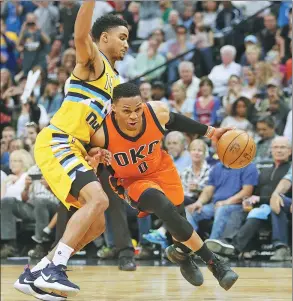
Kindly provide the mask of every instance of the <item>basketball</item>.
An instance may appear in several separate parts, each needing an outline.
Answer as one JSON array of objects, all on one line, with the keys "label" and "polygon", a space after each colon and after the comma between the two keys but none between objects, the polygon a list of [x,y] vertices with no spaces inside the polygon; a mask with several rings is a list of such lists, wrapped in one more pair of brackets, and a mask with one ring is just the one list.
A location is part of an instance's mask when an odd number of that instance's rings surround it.
[{"label": "basketball", "polygon": [[256,146],[254,141],[252,137],[248,135],[245,131],[239,130],[231,130],[222,135],[217,144],[217,151],[220,161],[227,167],[234,169],[239,169],[244,167],[251,163],[255,156],[256,152]]}]

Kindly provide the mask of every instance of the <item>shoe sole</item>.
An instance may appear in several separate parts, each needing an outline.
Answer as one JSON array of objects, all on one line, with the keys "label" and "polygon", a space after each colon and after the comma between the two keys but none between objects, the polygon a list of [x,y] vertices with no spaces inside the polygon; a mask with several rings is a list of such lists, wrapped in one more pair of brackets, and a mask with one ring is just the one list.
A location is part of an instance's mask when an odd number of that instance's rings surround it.
[{"label": "shoe sole", "polygon": [[180,267],[180,270],[182,275],[185,279],[186,280],[191,284],[194,286],[201,286],[203,284],[204,280],[203,276],[200,270],[199,271],[199,275],[196,276],[195,279],[191,277],[190,276],[189,274],[185,273],[184,269],[182,268],[184,267]]},{"label": "shoe sole", "polygon": [[21,284],[18,279],[14,284],[14,288],[20,292],[26,295],[32,296],[40,300],[49,301],[63,301],[67,299],[63,297],[58,297],[47,295],[49,294],[42,295],[38,294],[35,292],[33,290],[30,286],[31,285]]},{"label": "shoe sole", "polygon": [[217,254],[229,255],[233,255],[235,253],[235,249],[228,245],[219,241],[210,241],[206,240],[205,243],[210,250]]},{"label": "shoe sole", "polygon": [[122,271],[136,271],[137,268],[136,267],[130,268],[126,268],[126,269],[119,266],[118,269]]},{"label": "shoe sole", "polygon": [[234,271],[231,271],[227,273],[221,281],[220,284],[220,286],[226,290],[226,291],[230,289],[232,287],[239,277]]},{"label": "shoe sole", "polygon": [[38,288],[44,291],[49,293],[53,293],[59,295],[64,295],[64,297],[73,297],[77,295],[80,291],[81,290],[77,289],[63,285],[57,282],[52,283],[46,282],[41,276],[34,281],[34,285]]}]

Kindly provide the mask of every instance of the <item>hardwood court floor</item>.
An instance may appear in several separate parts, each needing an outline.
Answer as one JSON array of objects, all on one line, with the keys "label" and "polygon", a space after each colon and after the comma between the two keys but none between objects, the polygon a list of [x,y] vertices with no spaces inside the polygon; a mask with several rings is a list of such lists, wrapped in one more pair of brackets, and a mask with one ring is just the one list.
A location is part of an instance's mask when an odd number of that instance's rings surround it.
[{"label": "hardwood court floor", "polygon": [[[227,292],[221,288],[206,267],[201,268],[205,279],[203,286],[199,287],[194,287],[184,280],[177,267],[138,267],[137,272],[123,272],[118,270],[116,266],[74,266],[72,272],[69,272],[70,279],[81,287],[81,291],[78,296],[69,300],[82,301],[109,301],[120,300],[135,301],[148,300],[152,301],[161,300],[167,301],[172,300],[179,300],[186,301],[197,300],[244,301],[283,301],[292,299],[292,270],[289,268],[234,268],[240,277],[235,285],[231,290]],[[33,298],[22,294],[15,290],[12,285],[19,275],[22,269],[20,266],[11,266],[1,265],[1,301],[17,301],[36,300]]]}]

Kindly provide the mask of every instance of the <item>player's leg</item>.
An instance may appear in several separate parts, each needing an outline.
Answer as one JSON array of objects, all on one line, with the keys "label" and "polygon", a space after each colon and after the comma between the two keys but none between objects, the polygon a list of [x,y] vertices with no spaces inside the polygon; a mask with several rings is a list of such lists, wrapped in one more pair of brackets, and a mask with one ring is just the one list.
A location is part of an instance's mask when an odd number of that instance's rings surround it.
[{"label": "player's leg", "polygon": [[52,258],[52,253],[50,254],[48,259],[52,259],[52,263],[47,267],[41,271],[41,276],[34,283],[37,287],[43,290],[67,294],[67,296],[72,296],[77,294],[80,288],[68,280],[65,271],[69,259],[76,248],[80,248],[83,244],[82,242],[85,236],[93,224],[95,225],[95,229],[87,238],[95,236],[94,238],[98,236],[104,232],[105,227],[104,212],[108,205],[108,199],[96,177],[93,171],[88,171],[84,173],[79,173],[76,179],[77,180],[77,184],[73,186],[75,193],[71,193],[75,196],[77,187],[83,186],[79,193],[79,198],[84,204],[79,210],[75,212],[68,222],[62,238],[57,246]]},{"label": "player's leg", "polygon": [[227,290],[230,289],[237,279],[238,275],[230,269],[230,268],[225,262],[210,251],[186,219],[179,214],[176,208],[166,196],[159,189],[150,188],[141,194],[138,200],[138,210],[144,211],[156,214],[164,223],[167,229],[175,240],[186,246],[202,258],[219,282],[222,287]]}]

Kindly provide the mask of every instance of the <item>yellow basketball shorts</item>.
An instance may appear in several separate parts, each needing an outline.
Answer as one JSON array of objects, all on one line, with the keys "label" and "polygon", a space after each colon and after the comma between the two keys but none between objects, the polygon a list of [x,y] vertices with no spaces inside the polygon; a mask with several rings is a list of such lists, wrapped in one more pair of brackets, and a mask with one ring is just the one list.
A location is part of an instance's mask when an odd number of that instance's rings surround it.
[{"label": "yellow basketball shorts", "polygon": [[[95,181],[99,181],[93,170],[84,159],[87,153],[81,142],[70,135],[55,129],[51,126],[45,128],[38,134],[34,149],[35,160],[48,184],[52,191],[56,196],[68,209],[72,206],[79,208],[81,207],[81,203],[77,199],[78,195],[72,193],[75,184],[77,186],[77,181],[75,181],[77,173],[82,172],[86,175],[88,180],[82,180],[84,186],[86,181],[90,182]],[[79,175],[79,179],[83,177]]]}]

